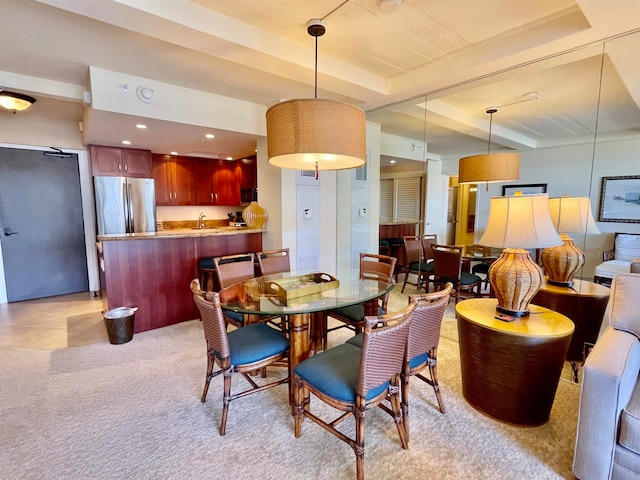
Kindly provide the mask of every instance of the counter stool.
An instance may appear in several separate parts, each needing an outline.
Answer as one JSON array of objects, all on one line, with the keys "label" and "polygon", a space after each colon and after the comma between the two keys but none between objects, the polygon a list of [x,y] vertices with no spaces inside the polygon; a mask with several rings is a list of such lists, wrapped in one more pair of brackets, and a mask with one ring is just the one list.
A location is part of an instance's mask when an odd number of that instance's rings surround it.
[{"label": "counter stool", "polygon": [[203,257],[198,260],[198,276],[200,283],[203,287],[205,291],[216,291],[220,290],[216,287],[216,278],[215,274],[216,270],[214,265],[213,256]]},{"label": "counter stool", "polygon": [[404,247],[404,238],[397,238],[389,238],[385,239],[389,242],[390,253],[389,256],[395,257],[397,260],[394,273],[394,278],[397,283],[398,272],[404,272],[405,268]]},{"label": "counter stool", "polygon": [[390,256],[390,244],[388,240],[386,239],[380,239],[379,242],[379,254],[382,255]]}]

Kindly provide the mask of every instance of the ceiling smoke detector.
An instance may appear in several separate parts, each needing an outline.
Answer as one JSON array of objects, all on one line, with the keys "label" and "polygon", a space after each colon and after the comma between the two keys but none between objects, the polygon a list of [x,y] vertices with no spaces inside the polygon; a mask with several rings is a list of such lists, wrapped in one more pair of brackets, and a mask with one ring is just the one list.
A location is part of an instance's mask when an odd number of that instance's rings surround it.
[{"label": "ceiling smoke detector", "polygon": [[403,2],[403,0],[377,0],[376,4],[380,11],[384,13],[390,13],[394,12],[399,9]]}]

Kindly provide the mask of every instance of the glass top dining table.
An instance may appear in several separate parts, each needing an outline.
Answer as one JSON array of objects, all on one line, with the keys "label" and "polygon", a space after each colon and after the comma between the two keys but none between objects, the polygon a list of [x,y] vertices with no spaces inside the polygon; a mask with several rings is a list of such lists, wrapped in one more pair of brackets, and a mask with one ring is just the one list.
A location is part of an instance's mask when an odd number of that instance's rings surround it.
[{"label": "glass top dining table", "polygon": [[[365,315],[378,315],[377,299],[391,291],[395,284],[394,278],[378,273],[368,273],[360,274],[359,269],[350,270],[348,278],[338,279],[322,273],[308,274],[283,273],[260,277],[252,278],[226,288],[220,291],[220,303],[223,310],[229,310],[249,315],[248,319],[249,323],[260,320],[259,316],[281,316],[287,321],[290,344],[289,370],[291,374],[297,364],[309,357],[311,350],[318,351],[325,348],[327,312],[334,309],[364,303]],[[313,282],[319,286],[315,290],[328,289],[296,297],[295,286],[305,287],[303,292],[314,291]],[[284,291],[273,287],[273,283],[284,287]],[[290,401],[293,392],[290,383]],[[310,276],[315,276],[315,280],[310,280]]]}]

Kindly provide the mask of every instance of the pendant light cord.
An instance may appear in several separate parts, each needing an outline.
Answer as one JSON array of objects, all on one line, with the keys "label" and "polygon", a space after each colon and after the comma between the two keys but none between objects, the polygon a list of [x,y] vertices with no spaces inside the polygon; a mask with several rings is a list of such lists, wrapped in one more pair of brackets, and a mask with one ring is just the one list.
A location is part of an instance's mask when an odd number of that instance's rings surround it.
[{"label": "pendant light cord", "polygon": [[318,38],[316,35],[315,40],[315,54],[314,75],[314,98],[317,99],[318,97],[317,93],[318,75]]}]

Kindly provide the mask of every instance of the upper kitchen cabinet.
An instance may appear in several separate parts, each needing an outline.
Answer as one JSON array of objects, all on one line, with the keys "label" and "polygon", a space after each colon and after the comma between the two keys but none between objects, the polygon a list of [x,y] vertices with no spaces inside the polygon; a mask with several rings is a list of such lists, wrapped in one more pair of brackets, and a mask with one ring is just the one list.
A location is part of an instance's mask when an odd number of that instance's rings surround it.
[{"label": "upper kitchen cabinet", "polygon": [[152,154],[153,166],[153,177],[155,181],[156,205],[163,206],[177,206],[198,205],[194,192],[194,181],[196,173],[192,167],[190,158],[185,157],[157,154]]},{"label": "upper kitchen cabinet", "polygon": [[235,172],[239,172],[239,176],[240,186],[241,189],[248,189],[257,187],[257,170],[256,155],[236,161],[237,168]]},{"label": "upper kitchen cabinet", "polygon": [[221,160],[212,160],[213,166],[213,182],[214,204],[221,206],[236,206],[240,204],[240,185],[239,176],[236,171],[237,167],[236,162]]},{"label": "upper kitchen cabinet", "polygon": [[152,163],[151,152],[147,150],[135,149],[126,149],[106,146],[90,145],[89,151],[92,167],[92,172],[94,176],[121,176],[143,178],[151,178],[152,174]]}]

